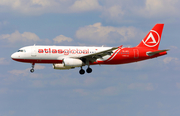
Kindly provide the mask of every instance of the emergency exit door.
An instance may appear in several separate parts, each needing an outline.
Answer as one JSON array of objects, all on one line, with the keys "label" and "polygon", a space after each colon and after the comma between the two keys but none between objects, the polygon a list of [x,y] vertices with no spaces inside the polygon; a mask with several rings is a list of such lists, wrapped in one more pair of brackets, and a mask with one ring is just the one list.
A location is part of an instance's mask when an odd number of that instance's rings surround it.
[{"label": "emergency exit door", "polygon": [[36,57],[37,55],[37,50],[35,46],[31,47],[31,55],[32,57]]},{"label": "emergency exit door", "polygon": [[137,49],[133,49],[134,53],[134,57],[135,59],[139,58],[139,50]]}]

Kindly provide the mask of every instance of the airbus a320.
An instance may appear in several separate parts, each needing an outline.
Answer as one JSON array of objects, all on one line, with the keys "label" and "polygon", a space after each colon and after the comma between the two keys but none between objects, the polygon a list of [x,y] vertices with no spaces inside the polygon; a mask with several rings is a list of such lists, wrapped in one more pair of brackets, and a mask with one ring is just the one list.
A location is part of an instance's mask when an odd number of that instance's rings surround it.
[{"label": "airbus a320", "polygon": [[21,48],[16,52],[11,55],[11,58],[16,61],[26,63],[31,63],[33,68],[29,71],[32,73],[34,72],[34,67],[36,63],[42,63],[53,64],[53,68],[55,69],[64,70],[72,69],[77,67],[81,67],[79,72],[82,76],[85,72],[83,66],[87,65],[88,67],[86,70],[87,74],[92,72],[91,65],[113,65],[129,63],[150,59],[165,55],[167,54],[168,49],[160,50],[158,50],[164,25],[165,24],[156,24],[149,32],[141,42],[135,47],[122,47],[122,45],[118,47],[93,47],[71,46],[38,46],[40,45],[29,46]]}]

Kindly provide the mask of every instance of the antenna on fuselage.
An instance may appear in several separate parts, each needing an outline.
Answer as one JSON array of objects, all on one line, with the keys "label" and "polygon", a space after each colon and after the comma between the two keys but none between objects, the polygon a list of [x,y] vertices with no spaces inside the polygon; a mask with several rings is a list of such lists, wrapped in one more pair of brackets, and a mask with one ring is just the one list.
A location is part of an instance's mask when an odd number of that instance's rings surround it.
[{"label": "antenna on fuselage", "polygon": [[35,44],[34,45],[35,47]]}]

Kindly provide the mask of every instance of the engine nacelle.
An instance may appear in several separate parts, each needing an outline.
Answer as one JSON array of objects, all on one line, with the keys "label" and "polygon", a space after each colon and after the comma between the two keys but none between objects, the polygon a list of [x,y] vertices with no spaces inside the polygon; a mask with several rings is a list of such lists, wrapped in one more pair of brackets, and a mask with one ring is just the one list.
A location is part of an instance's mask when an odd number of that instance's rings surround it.
[{"label": "engine nacelle", "polygon": [[83,63],[80,59],[69,58],[65,58],[63,61],[65,67],[80,67],[84,64]]},{"label": "engine nacelle", "polygon": [[53,64],[53,68],[56,69],[60,70],[64,70],[73,69],[70,67],[65,67],[64,64]]}]

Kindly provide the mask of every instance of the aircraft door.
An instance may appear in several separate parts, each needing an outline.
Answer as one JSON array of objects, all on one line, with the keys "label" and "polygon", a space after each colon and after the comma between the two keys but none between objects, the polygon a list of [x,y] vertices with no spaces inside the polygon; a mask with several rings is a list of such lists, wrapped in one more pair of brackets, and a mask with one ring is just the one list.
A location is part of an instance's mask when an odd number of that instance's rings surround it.
[{"label": "aircraft door", "polygon": [[31,48],[31,55],[32,57],[36,57],[37,56],[37,52],[38,52],[35,46],[34,46],[32,47]]},{"label": "aircraft door", "polygon": [[134,57],[135,59],[139,58],[139,50],[137,49],[133,49],[134,53]]}]

